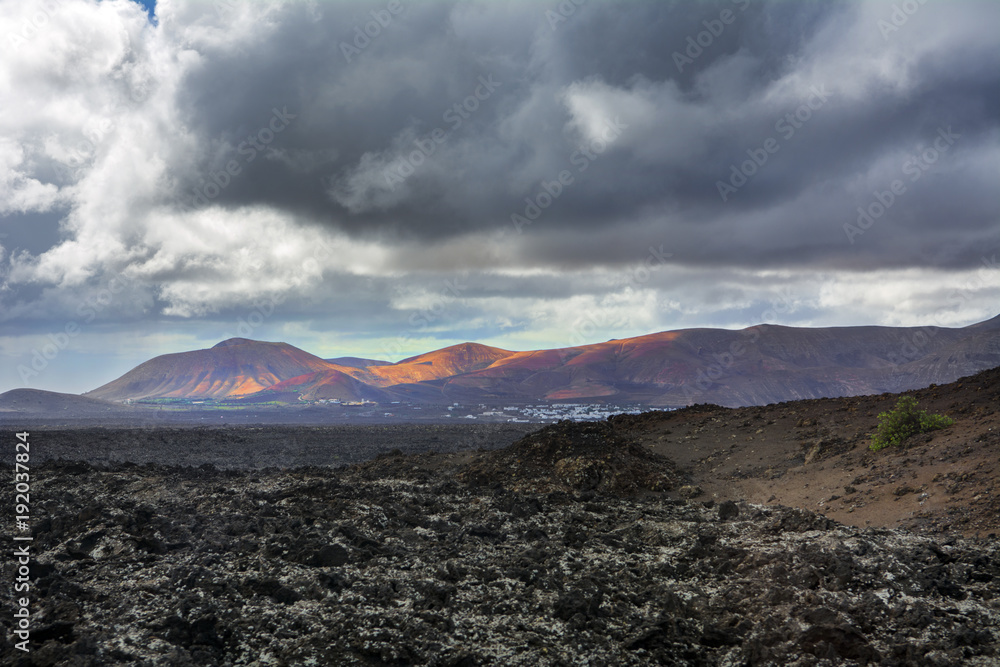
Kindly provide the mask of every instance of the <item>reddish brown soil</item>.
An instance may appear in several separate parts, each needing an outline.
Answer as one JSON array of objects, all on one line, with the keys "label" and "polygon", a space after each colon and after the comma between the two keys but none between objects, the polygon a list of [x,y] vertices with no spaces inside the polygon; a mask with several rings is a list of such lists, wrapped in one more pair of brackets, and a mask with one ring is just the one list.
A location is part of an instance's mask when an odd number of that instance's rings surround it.
[{"label": "reddish brown soil", "polygon": [[924,409],[952,417],[956,422],[949,428],[913,437],[902,446],[871,453],[869,436],[877,426],[879,413],[894,408],[898,394],[790,402],[760,407],[729,409],[713,406],[697,406],[674,412],[658,412],[612,418],[611,423],[620,433],[675,461],[700,491],[685,488],[688,494],[704,500],[740,500],[805,508],[853,526],[905,527],[914,530],[987,536],[1000,530],[1000,369],[995,369],[949,384],[910,392]]}]

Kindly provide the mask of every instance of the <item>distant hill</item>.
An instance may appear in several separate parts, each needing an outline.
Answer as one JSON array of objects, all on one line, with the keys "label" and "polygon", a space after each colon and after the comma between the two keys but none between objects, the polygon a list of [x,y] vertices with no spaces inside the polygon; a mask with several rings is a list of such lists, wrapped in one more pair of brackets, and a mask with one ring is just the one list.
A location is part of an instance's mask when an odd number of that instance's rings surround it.
[{"label": "distant hill", "polygon": [[989,320],[971,325],[965,328],[972,330],[1000,330],[1000,315],[999,315]]},{"label": "distant hill", "polygon": [[964,328],[863,326],[859,327],[807,328],[761,325],[740,330],[686,329],[559,349],[516,352],[474,343],[462,343],[393,363],[357,366],[367,360],[340,357],[344,364],[335,364],[286,344],[233,339],[206,350],[160,356],[86,395],[111,400],[151,397],[246,398],[247,402],[294,402],[320,399],[482,403],[551,401],[637,403],[673,407],[705,402],[734,407],[803,399],[897,392],[946,382],[1000,365],[1000,317]]},{"label": "distant hill", "polygon": [[676,407],[697,403],[713,403],[726,406],[758,405],[797,399],[845,396],[901,391],[950,381],[1000,364],[1000,329],[985,323],[964,328],[916,327],[912,328],[874,327],[802,328],[762,325],[740,330],[700,329],[681,330],[564,349],[515,353],[485,368],[446,379],[441,388],[442,395],[457,401],[538,400],[565,401],[598,400],[630,401]]},{"label": "distant hill", "polygon": [[117,379],[85,394],[89,397],[113,401],[148,398],[229,398],[249,395],[300,375],[339,368],[320,358],[285,343],[262,342],[239,338],[234,338],[222,342],[209,349],[163,355],[146,362]]},{"label": "distant hill", "polygon": [[487,368],[492,364],[511,355],[510,351],[474,343],[463,343],[406,359],[391,365],[366,368],[365,373],[354,376],[371,384],[382,387],[444,379]]},{"label": "distant hill", "polygon": [[[488,367],[496,361],[513,354],[509,351],[473,343],[463,343],[406,359],[394,364],[383,364],[361,368],[353,368],[346,365],[312,374],[307,377],[294,378],[282,384],[281,388],[294,385],[302,398],[339,398],[343,400],[368,400],[383,401],[397,396],[408,400],[425,401],[439,401],[443,398],[438,389],[429,384]],[[355,380],[354,384],[349,383],[343,378],[344,374]]]},{"label": "distant hill", "polygon": [[360,381],[341,371],[331,369],[298,376],[278,383],[266,389],[245,398],[245,402],[261,402],[274,401],[285,402],[325,400],[336,399],[345,402],[366,400],[380,402],[387,401],[390,397],[386,392]]},{"label": "distant hill", "polygon": [[372,366],[380,366],[391,365],[392,362],[368,359],[357,357],[346,356],[324,360],[330,363],[340,366],[363,369]]},{"label": "distant hill", "polygon": [[99,416],[103,414],[129,414],[133,411],[126,406],[83,396],[26,388],[22,388],[0,393],[0,413],[11,419],[14,415],[50,418],[81,417]]}]

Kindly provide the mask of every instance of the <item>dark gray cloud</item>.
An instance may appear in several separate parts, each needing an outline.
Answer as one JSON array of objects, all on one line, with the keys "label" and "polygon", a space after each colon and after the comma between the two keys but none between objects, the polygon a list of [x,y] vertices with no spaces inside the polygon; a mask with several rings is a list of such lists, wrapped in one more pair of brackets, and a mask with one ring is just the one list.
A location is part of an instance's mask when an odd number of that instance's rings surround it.
[{"label": "dark gray cloud", "polygon": [[[329,353],[400,356],[469,337],[520,348],[572,344],[586,331],[597,339],[681,326],[740,326],[764,319],[801,324],[912,323],[932,311],[937,323],[964,323],[993,312],[999,291],[993,259],[1000,248],[1000,203],[995,193],[1000,157],[1000,6],[985,2],[925,3],[907,15],[890,3],[769,1],[528,3],[524,2],[175,2],[158,4],[156,27],[133,2],[68,3],[52,9],[43,30],[0,56],[5,99],[19,99],[0,120],[0,281],[0,353],[15,366],[50,333],[79,322],[78,355],[99,354],[118,331],[168,351],[180,343],[209,343],[266,302],[277,304],[255,335],[330,346]],[[11,3],[0,6],[3,24],[23,26],[29,11]],[[130,285],[84,322],[117,275]]]},{"label": "dark gray cloud", "polygon": [[[884,40],[876,20],[892,8],[851,3],[725,2],[708,3],[588,3],[552,27],[542,4],[409,4],[349,63],[339,48],[370,20],[374,5],[323,4],[319,21],[302,5],[288,5],[271,15],[265,37],[251,48],[204,49],[202,66],[186,75],[178,100],[204,152],[183,178],[182,199],[205,177],[237,159],[243,171],[212,203],[226,206],[269,205],[352,235],[433,241],[504,225],[565,168],[573,172],[575,181],[543,215],[544,226],[593,233],[629,221],[656,219],[678,247],[689,246],[677,261],[773,266],[787,261],[906,266],[917,263],[920,242],[873,233],[864,235],[866,250],[849,243],[844,229],[857,205],[866,205],[881,183],[869,170],[887,160],[884,187],[903,174],[907,154],[914,154],[949,126],[961,139],[893,207],[883,225],[940,243],[968,241],[966,251],[950,253],[948,266],[974,266],[982,236],[996,230],[998,207],[980,160],[995,157],[1000,87],[1000,51],[994,39],[967,40],[966,23],[997,18],[995,8],[978,2],[950,9],[929,6]],[[591,143],[576,130],[565,94],[576,85],[583,96],[604,91],[608,118],[622,117],[629,126],[622,140],[578,172],[572,158]],[[274,107],[298,116],[252,163],[243,163],[238,146],[269,123]],[[772,137],[780,149],[723,203],[717,182],[738,183],[731,174]],[[447,111],[475,92],[483,75],[501,83],[466,119]],[[738,246],[712,243],[713,234],[739,234],[746,217],[773,220]],[[410,161],[414,174],[387,184],[388,175]],[[599,262],[603,243],[580,256]],[[435,127],[445,131],[443,144],[429,137]],[[948,216],[947,239],[934,238]],[[811,85],[829,92],[827,97],[811,95]],[[420,146],[433,147],[434,155],[421,156]]]}]

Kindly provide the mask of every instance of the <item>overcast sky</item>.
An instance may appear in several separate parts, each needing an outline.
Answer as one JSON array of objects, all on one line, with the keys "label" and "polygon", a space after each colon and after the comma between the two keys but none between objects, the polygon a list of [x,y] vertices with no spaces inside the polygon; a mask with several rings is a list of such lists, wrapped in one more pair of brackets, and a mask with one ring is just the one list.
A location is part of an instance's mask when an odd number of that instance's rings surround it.
[{"label": "overcast sky", "polygon": [[156,354],[208,347],[230,336],[285,341],[324,357],[351,355],[393,360],[470,339],[515,350],[559,347],[684,327],[742,327],[764,322],[801,326],[873,324],[962,326],[1000,314],[1000,4],[989,0],[864,2],[668,1],[365,2],[160,0],[152,10],[131,0],[0,0],[0,377],[0,391],[23,386],[76,393],[97,387]]}]

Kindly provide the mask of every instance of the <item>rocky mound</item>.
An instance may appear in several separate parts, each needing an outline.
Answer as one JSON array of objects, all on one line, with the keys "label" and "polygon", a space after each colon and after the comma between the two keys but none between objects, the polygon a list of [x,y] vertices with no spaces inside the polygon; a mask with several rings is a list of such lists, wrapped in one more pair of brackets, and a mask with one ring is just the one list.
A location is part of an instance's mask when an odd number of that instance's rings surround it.
[{"label": "rocky mound", "polygon": [[[994,541],[936,540],[900,531],[849,528],[807,511],[745,504],[686,502],[651,493],[636,500],[590,492],[525,493],[460,484],[441,474],[421,482],[391,477],[367,479],[353,470],[239,471],[124,465],[99,470],[83,464],[46,463],[33,476],[32,653],[24,654],[7,642],[0,651],[0,663],[10,665],[520,665],[996,665],[1000,646],[1000,548]],[[0,598],[0,624],[9,638],[14,609],[10,595]],[[14,581],[15,558],[3,558],[3,578]],[[11,484],[0,487],[0,503],[13,503]]]},{"label": "rocky mound", "polygon": [[673,462],[625,438],[607,422],[579,423],[564,420],[528,435],[506,448],[484,455],[469,465],[459,475],[460,480],[477,485],[503,485],[514,490],[535,492],[566,491],[595,491],[620,495],[648,491],[668,491],[683,481]]},{"label": "rocky mound", "polygon": [[624,437],[676,462],[703,499],[736,500],[806,508],[847,524],[863,527],[903,527],[919,531],[988,536],[1000,534],[1000,483],[997,465],[1000,454],[1000,369],[992,369],[947,385],[933,386],[910,393],[924,410],[951,416],[955,421],[951,427],[909,438],[902,446],[870,452],[870,434],[877,429],[879,413],[892,410],[899,399],[899,394],[800,401],[735,409],[700,404],[677,411],[610,417],[610,426]]}]

